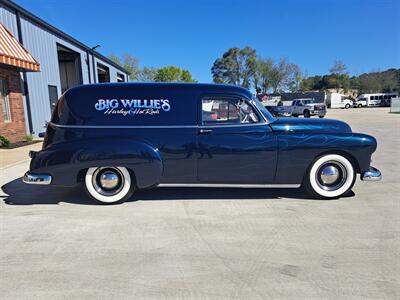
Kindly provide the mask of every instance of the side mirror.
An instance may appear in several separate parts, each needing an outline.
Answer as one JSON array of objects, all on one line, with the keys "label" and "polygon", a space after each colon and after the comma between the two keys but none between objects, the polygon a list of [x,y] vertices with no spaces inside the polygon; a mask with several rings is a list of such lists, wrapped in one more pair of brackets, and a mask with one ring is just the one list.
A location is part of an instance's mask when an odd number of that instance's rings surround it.
[{"label": "side mirror", "polygon": [[44,138],[45,134],[45,132],[40,132],[38,135],[39,138]]}]

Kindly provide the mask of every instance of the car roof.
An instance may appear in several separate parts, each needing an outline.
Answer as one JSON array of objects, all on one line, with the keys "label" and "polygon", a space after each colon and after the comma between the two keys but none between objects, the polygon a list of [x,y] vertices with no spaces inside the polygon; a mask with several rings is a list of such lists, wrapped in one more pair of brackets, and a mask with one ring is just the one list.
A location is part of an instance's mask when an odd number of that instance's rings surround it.
[{"label": "car roof", "polygon": [[70,89],[65,93],[69,93],[71,91],[78,92],[78,90],[95,90],[98,88],[103,90],[106,89],[112,89],[127,88],[131,87],[137,89],[155,89],[159,88],[166,89],[170,88],[173,89],[183,89],[187,91],[192,90],[197,92],[212,93],[231,93],[240,94],[248,98],[252,99],[252,93],[248,90],[242,87],[233,85],[225,84],[199,83],[192,83],[170,82],[125,82],[121,83],[107,83],[89,84],[81,85]]}]

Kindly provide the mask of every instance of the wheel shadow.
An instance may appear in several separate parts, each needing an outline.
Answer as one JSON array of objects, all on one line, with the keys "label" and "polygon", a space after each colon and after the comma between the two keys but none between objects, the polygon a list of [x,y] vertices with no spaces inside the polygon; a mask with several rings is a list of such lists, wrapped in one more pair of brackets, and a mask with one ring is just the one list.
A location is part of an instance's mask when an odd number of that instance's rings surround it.
[{"label": "wheel shadow", "polygon": [[[312,198],[301,189],[264,189],[242,188],[178,188],[164,187],[154,189],[140,190],[130,199],[125,202],[144,201],[162,201],[185,200],[189,201],[194,200],[270,200],[276,199],[295,200],[306,200],[327,201]],[[1,188],[6,195],[0,195],[0,199],[7,205],[44,205],[66,203],[84,205],[100,205],[88,197],[84,191],[83,185],[71,188],[50,186],[44,186],[28,185],[23,183],[21,177],[3,185]],[[348,197],[355,196],[352,192]]]}]

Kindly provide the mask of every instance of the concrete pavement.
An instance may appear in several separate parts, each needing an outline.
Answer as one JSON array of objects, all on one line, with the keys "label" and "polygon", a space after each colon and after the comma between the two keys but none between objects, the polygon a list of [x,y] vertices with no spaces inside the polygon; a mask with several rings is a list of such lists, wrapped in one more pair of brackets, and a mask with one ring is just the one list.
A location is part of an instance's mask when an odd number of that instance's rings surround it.
[{"label": "concrete pavement", "polygon": [[30,150],[38,151],[42,148],[42,143],[40,142],[41,143],[37,143],[17,148],[13,149],[0,149],[0,170],[3,169],[8,168],[25,161],[29,161],[30,160],[28,155]]},{"label": "concrete pavement", "polygon": [[0,203],[0,293],[2,299],[271,299],[398,299],[400,295],[400,228],[399,183],[400,115],[389,114],[387,109],[329,110],[328,117],[346,120],[355,131],[374,135],[380,143],[372,163],[383,172],[383,181],[374,183],[356,181],[352,196],[337,200],[323,201],[310,199],[301,190],[225,189],[180,189],[166,188],[139,192],[132,200],[121,205],[105,206],[94,205],[78,188],[70,189],[23,185],[19,178],[28,167],[28,161],[1,171],[2,199]]}]

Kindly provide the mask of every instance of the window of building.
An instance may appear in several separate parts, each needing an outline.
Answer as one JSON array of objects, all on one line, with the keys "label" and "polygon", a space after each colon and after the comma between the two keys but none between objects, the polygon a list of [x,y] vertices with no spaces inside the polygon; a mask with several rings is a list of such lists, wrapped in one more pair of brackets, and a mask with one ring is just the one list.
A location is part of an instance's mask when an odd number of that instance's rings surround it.
[{"label": "window of building", "polygon": [[4,78],[0,78],[0,100],[2,104],[2,106],[3,118],[4,122],[11,122],[11,113],[9,99],[8,95],[8,91],[7,80]]},{"label": "window of building", "polygon": [[58,99],[58,95],[57,86],[49,85],[48,84],[48,89],[50,105],[50,109],[53,113],[53,111],[56,106]]},{"label": "window of building", "polygon": [[98,63],[97,62],[97,67],[98,81],[99,83],[110,82],[110,72],[108,67],[102,64]]},{"label": "window of building", "polygon": [[222,99],[204,98],[202,101],[202,116],[203,124],[237,124],[256,123],[260,120],[257,115],[254,111],[252,107],[245,101],[240,99],[230,99],[228,98]]},{"label": "window of building", "polygon": [[117,82],[125,82],[125,78],[124,74],[118,73],[117,74]]}]

